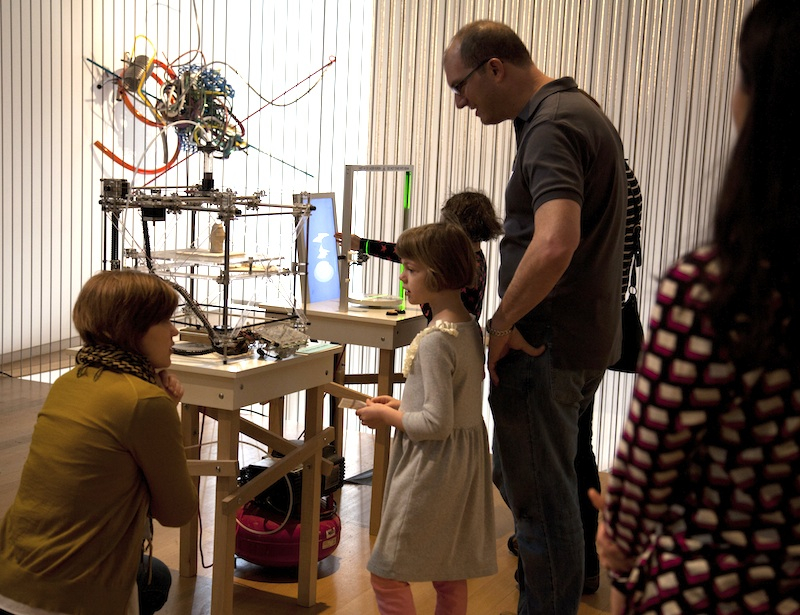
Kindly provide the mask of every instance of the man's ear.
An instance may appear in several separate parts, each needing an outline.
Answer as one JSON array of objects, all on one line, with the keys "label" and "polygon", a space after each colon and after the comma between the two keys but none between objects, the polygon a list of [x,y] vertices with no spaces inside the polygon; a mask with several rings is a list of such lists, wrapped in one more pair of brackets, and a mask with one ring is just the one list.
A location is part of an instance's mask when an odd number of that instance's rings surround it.
[{"label": "man's ear", "polygon": [[504,62],[498,58],[492,58],[487,64],[488,69],[492,75],[495,80],[500,81],[504,79],[506,72],[506,66]]}]

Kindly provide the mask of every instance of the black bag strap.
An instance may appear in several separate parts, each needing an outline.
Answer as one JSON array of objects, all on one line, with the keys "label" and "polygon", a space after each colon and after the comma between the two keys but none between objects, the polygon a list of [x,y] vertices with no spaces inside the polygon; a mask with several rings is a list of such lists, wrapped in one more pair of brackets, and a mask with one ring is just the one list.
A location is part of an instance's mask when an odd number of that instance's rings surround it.
[{"label": "black bag strap", "polygon": [[622,301],[628,293],[635,294],[637,286],[636,273],[636,268],[641,265],[641,225],[643,201],[639,182],[626,159],[625,163],[626,171],[627,193],[626,222],[624,243],[623,264]]},{"label": "black bag strap", "polygon": [[[625,163],[627,190],[626,222],[623,259],[623,274],[621,296],[623,303],[627,295],[636,293],[636,268],[641,265],[641,232],[642,206],[643,200],[640,185],[626,158]],[[578,87],[579,92],[585,96],[602,111],[601,105],[592,96]]]}]

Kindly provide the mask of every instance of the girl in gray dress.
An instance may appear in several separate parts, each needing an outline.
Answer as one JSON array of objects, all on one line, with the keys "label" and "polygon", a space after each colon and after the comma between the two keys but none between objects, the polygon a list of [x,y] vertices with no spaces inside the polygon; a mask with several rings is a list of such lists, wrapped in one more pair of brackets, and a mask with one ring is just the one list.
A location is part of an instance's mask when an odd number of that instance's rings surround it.
[{"label": "girl in gray dress", "polygon": [[399,237],[396,249],[405,268],[401,276],[408,301],[415,304],[429,303],[433,320],[408,347],[403,372],[407,379],[401,401],[386,395],[373,398],[356,413],[368,428],[386,424],[395,428],[383,505],[383,519],[368,566],[381,615],[416,613],[409,582],[432,581],[437,594],[436,615],[466,614],[468,578],[492,575],[497,571],[490,461],[487,432],[481,413],[484,348],[480,327],[461,302],[460,289],[472,283],[477,269],[474,254],[465,232],[455,224],[437,223],[409,229]]}]

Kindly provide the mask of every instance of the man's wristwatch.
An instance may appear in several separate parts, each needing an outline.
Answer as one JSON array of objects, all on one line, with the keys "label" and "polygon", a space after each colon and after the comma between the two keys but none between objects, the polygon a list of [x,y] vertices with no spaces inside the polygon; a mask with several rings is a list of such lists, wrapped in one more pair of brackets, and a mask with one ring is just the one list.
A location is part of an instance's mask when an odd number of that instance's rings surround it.
[{"label": "man's wristwatch", "polygon": [[498,337],[502,337],[510,335],[514,329],[514,324],[509,328],[504,330],[500,330],[492,328],[492,319],[489,319],[486,325],[486,332],[491,336]]}]

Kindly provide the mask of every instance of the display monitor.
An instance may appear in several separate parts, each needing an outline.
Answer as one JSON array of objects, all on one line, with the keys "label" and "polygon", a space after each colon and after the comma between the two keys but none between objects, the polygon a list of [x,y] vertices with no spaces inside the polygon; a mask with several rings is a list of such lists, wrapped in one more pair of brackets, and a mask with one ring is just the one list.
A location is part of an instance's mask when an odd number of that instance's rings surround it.
[{"label": "display monitor", "polygon": [[335,193],[319,193],[307,195],[296,195],[296,197],[307,196],[313,209],[303,225],[301,235],[301,257],[307,264],[307,274],[304,278],[303,287],[304,298],[309,304],[327,300],[338,300],[340,296],[338,261],[338,249],[335,237],[337,231],[335,201]]}]

